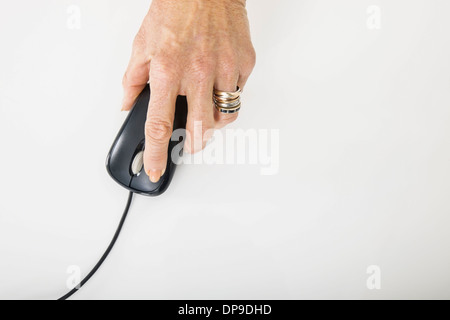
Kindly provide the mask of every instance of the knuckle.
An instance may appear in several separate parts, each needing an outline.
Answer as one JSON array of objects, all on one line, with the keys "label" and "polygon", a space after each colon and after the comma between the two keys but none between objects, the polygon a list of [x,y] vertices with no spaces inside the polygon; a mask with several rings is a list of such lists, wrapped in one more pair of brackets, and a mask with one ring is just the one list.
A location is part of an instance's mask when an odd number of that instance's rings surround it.
[{"label": "knuckle", "polygon": [[122,79],[122,86],[125,87],[123,88],[128,87],[129,81],[128,72],[125,72],[125,73]]},{"label": "knuckle", "polygon": [[222,75],[233,75],[236,71],[238,68],[238,59],[236,55],[232,52],[230,52],[222,55],[220,59],[220,63],[219,70],[220,71]]},{"label": "knuckle", "polygon": [[145,71],[142,71],[148,69],[148,67],[147,66],[143,66],[142,65],[141,70],[137,69],[128,69],[125,73],[122,79],[122,85],[124,89],[126,89],[130,87],[133,87],[143,85],[145,81],[146,75],[144,75]]},{"label": "knuckle", "polygon": [[153,83],[159,87],[170,87],[176,81],[177,77],[176,67],[169,58],[164,57],[160,57],[154,59],[151,63],[150,73],[150,77],[151,83]]},{"label": "knuckle", "polygon": [[191,72],[197,82],[203,82],[209,79],[212,75],[214,68],[214,64],[212,60],[212,59],[207,58],[203,57],[194,60],[191,65]]},{"label": "knuckle", "polygon": [[126,88],[135,86],[139,84],[139,80],[137,76],[129,71],[126,71],[123,77],[122,81],[122,85],[126,90]]},{"label": "knuckle", "polygon": [[151,167],[154,167],[149,165],[153,163],[153,164],[161,162],[164,158],[165,156],[163,152],[161,151],[147,150],[146,151],[145,160],[146,160],[144,165],[146,169],[151,169]]},{"label": "knuckle", "polygon": [[172,131],[172,125],[169,120],[157,119],[151,119],[146,122],[145,129],[145,134],[148,139],[153,142],[158,143],[166,143],[170,139]]},{"label": "knuckle", "polygon": [[242,68],[243,72],[248,75],[252,72],[256,64],[256,52],[254,48],[252,46],[251,48],[247,50],[244,56]]}]

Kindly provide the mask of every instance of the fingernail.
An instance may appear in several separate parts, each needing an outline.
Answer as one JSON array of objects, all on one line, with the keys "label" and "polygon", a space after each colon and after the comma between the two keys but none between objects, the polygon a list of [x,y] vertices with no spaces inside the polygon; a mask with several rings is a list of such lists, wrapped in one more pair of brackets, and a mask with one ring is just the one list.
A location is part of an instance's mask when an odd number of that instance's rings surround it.
[{"label": "fingernail", "polygon": [[161,177],[165,174],[166,168],[165,168],[162,170]]},{"label": "fingernail", "polygon": [[150,170],[149,174],[148,174],[151,181],[151,182],[156,183],[159,181],[162,175],[160,170]]}]

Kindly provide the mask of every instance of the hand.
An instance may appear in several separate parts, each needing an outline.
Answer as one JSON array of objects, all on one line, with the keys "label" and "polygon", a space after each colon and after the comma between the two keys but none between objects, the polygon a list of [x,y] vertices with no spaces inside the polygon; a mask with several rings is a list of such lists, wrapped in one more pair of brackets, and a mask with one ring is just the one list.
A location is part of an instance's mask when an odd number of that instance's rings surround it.
[{"label": "hand", "polygon": [[[255,64],[255,52],[251,42],[248,20],[244,0],[153,0],[151,7],[134,41],[131,60],[123,79],[124,93],[123,110],[130,110],[137,97],[150,80],[151,95],[145,131],[146,139],[144,161],[145,171],[153,182],[158,182],[166,167],[168,145],[172,132],[176,99],[178,95],[187,96],[188,104],[187,135],[184,147],[186,152],[193,153],[203,149],[209,137],[204,137],[204,133],[215,128],[220,128],[237,119],[237,114],[223,114],[214,109],[212,100],[214,88],[224,91],[235,91],[237,86],[243,88]],[[203,136],[194,136],[194,125],[199,126],[201,122]]]}]

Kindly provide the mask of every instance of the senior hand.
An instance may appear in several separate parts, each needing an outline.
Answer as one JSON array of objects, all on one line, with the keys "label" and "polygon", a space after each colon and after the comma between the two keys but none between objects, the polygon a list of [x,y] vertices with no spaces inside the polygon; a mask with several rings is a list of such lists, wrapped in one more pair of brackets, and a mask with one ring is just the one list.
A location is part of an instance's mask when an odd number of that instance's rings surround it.
[{"label": "senior hand", "polygon": [[[176,99],[178,95],[187,96],[188,104],[187,135],[185,145],[185,151],[192,153],[199,151],[204,147],[209,137],[204,136],[205,132],[215,128],[220,128],[237,119],[237,114],[226,114],[218,112],[213,105],[213,89],[234,92],[237,86],[243,88],[255,65],[255,52],[251,42],[248,20],[244,0],[154,0],[134,41],[131,60],[123,79],[124,93],[123,110],[130,110],[137,97],[150,80],[152,94],[146,124],[146,142],[144,160],[145,170],[152,182],[158,182],[166,167],[168,145],[172,132]],[[202,126],[202,136],[194,136],[194,127]]]}]

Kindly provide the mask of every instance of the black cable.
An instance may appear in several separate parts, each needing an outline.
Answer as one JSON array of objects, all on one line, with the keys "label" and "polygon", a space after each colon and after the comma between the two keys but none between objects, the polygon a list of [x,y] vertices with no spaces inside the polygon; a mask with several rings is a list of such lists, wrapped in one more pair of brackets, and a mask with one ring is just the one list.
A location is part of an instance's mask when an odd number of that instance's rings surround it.
[{"label": "black cable", "polygon": [[99,261],[88,275],[81,281],[79,285],[78,285],[68,293],[59,299],[57,300],[66,300],[69,298],[85,285],[95,273],[96,273],[108,256],[113,248],[119,236],[124,224],[126,219],[132,202],[133,196],[133,192],[130,192],[126,206],[122,217],[117,230],[110,244],[105,252]]}]

